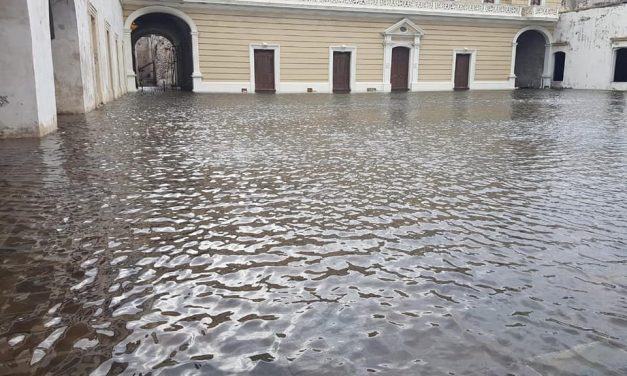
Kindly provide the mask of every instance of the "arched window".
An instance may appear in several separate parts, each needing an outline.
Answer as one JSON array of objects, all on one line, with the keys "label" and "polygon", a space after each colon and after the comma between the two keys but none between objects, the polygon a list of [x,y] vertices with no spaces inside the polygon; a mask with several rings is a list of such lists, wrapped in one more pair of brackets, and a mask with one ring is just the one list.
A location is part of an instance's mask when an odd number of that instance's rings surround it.
[{"label": "arched window", "polygon": [[556,52],[554,55],[554,62],[553,81],[559,82],[563,81],[565,64],[565,53],[563,52]]},{"label": "arched window", "polygon": [[627,82],[627,48],[621,48],[616,50],[615,55],[614,82]]}]

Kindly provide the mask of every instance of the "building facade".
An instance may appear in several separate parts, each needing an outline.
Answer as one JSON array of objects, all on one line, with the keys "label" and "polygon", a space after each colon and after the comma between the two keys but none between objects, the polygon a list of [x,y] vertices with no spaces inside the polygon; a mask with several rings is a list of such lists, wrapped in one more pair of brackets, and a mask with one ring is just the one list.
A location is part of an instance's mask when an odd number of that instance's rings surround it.
[{"label": "building facade", "polygon": [[[176,45],[184,44],[188,38],[189,52],[178,61],[192,60],[179,75],[193,78],[188,88],[196,92],[268,92],[287,93],[310,92],[363,92],[401,90],[419,91],[465,89],[512,89],[516,87],[550,87],[552,65],[551,54],[552,33],[558,18],[559,2],[548,0],[540,5],[533,5],[527,0],[504,0],[500,3],[406,0],[236,0],[232,1],[208,0],[160,1],[124,0],[127,66],[132,66],[134,40],[148,32],[170,36]],[[135,72],[128,70],[127,86],[132,90],[136,82]]]},{"label": "building facade", "polygon": [[624,0],[567,0],[562,7],[560,0],[249,0],[3,0],[0,4],[0,37],[4,50],[0,55],[2,85],[0,89],[0,137],[39,137],[56,129],[56,113],[85,113],[136,88],[147,79],[136,71],[150,63],[138,55],[146,38],[154,36],[169,41],[168,73],[173,86],[198,93],[303,93],[474,90],[502,90],[552,87],[627,90],[627,5]]}]

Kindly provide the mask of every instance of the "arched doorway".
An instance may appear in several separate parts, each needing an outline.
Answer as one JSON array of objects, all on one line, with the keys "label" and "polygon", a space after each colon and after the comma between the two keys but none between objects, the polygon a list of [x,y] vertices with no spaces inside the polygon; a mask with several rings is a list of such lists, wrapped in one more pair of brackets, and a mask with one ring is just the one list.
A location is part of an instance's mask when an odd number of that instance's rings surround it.
[{"label": "arched doorway", "polygon": [[[189,27],[184,21],[173,15],[161,13],[151,13],[137,18],[132,25],[131,41],[133,49],[133,67],[137,82],[147,80],[150,85],[159,77],[154,77],[158,70],[155,61],[159,62],[159,54],[166,49],[157,47],[164,45],[162,38],[166,39],[174,48],[174,58],[176,70],[177,84],[182,90],[193,90],[192,76],[193,72],[193,61],[191,39],[191,31]],[[149,80],[146,73],[147,64],[151,64],[155,69]],[[151,61],[138,61],[139,58],[145,58],[148,54]],[[153,86],[160,84],[155,81]],[[149,47],[145,49],[137,47]],[[168,59],[164,55],[162,59]],[[146,42],[145,45],[139,42]]]},{"label": "arched doorway", "polygon": [[515,87],[520,88],[541,88],[549,86],[550,82],[551,76],[548,72],[550,55],[550,47],[551,43],[549,34],[539,29],[530,29],[522,29],[517,35],[514,41],[515,55],[514,65],[515,83]]},{"label": "arched doorway", "polygon": [[[201,75],[199,71],[198,48],[198,35],[196,26],[192,19],[181,11],[173,8],[161,6],[150,6],[138,10],[129,15],[125,22],[126,36],[125,57],[128,69],[127,74],[128,85],[130,89],[136,89],[138,81],[147,79],[146,69],[151,69],[145,60],[141,49],[145,49],[144,43],[151,38],[156,42],[164,55],[162,59],[168,60],[162,70],[170,68],[173,84],[182,90],[192,91],[201,83]],[[155,80],[154,76],[158,70],[156,66],[147,84],[153,84]],[[142,56],[143,61],[139,62],[138,56]],[[158,82],[158,76],[156,84],[161,84],[164,82]]]}]

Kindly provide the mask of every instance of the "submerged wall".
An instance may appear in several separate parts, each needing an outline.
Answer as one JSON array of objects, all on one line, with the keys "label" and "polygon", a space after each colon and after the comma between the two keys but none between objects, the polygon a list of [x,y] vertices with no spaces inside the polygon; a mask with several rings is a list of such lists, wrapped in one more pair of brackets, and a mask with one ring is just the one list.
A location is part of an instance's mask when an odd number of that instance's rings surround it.
[{"label": "submerged wall", "polygon": [[553,52],[562,51],[566,53],[563,87],[583,89],[627,90],[627,83],[613,83],[613,79],[615,55],[615,49],[621,47],[627,47],[627,4],[567,12],[562,13],[554,33],[556,42],[562,46],[555,48]]}]

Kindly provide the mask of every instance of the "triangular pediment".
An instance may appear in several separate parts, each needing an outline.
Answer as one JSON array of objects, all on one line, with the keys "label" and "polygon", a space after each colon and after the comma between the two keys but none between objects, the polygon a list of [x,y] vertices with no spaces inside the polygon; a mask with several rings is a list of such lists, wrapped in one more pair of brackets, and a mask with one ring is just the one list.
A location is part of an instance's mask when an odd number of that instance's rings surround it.
[{"label": "triangular pediment", "polygon": [[424,31],[410,20],[408,18],[404,18],[388,28],[382,33],[385,35],[404,35],[413,36],[417,35],[421,36],[424,35]]}]

